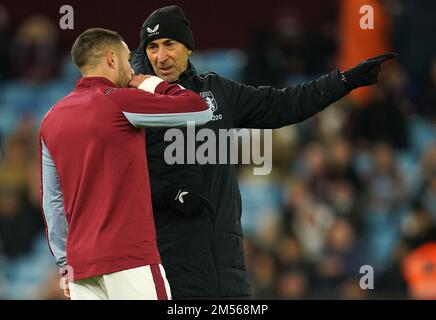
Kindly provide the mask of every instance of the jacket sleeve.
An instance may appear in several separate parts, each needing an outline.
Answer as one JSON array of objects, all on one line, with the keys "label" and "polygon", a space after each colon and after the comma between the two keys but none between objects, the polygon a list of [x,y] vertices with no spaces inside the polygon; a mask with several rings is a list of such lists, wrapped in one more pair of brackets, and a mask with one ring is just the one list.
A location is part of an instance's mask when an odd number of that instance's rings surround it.
[{"label": "jacket sleeve", "polygon": [[166,127],[185,126],[188,121],[194,121],[196,125],[202,125],[211,120],[212,116],[212,112],[207,104],[199,95],[176,84],[169,84],[154,76],[144,81],[137,89],[119,89],[112,90],[109,96],[114,100],[130,123],[136,127]]},{"label": "jacket sleeve", "polygon": [[321,111],[329,105],[349,93],[340,79],[339,71],[334,71],[312,81],[282,89],[277,89],[270,87],[262,86],[257,88],[238,83],[225,79],[223,89],[229,92],[231,99],[230,104],[235,128],[278,128],[303,121]]},{"label": "jacket sleeve", "polygon": [[40,139],[41,179],[41,199],[42,211],[44,219],[49,247],[55,259],[57,265],[60,267],[66,266],[66,243],[68,228],[65,213],[63,196],[58,175],[57,170],[47,147],[44,142],[41,136]]}]

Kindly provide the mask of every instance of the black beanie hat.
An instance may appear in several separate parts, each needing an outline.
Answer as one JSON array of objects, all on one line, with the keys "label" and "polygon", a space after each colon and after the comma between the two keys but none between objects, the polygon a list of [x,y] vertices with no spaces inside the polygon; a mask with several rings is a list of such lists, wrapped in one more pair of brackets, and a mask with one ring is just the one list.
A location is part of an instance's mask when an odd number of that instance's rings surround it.
[{"label": "black beanie hat", "polygon": [[191,29],[190,28],[190,23],[187,19],[182,9],[176,5],[171,5],[155,10],[145,21],[141,30],[141,39],[143,39],[143,44],[144,48],[151,41],[162,38],[170,38],[178,41],[184,44],[189,49],[194,50],[194,41]]}]

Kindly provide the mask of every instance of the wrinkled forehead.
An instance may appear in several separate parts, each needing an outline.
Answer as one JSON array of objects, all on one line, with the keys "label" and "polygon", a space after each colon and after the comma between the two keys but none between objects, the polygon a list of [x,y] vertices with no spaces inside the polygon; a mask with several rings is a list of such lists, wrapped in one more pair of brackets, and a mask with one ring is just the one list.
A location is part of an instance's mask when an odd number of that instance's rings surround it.
[{"label": "wrinkled forehead", "polygon": [[173,42],[180,43],[180,44],[182,43],[176,40],[171,38],[158,38],[160,39],[155,39],[147,43],[146,46],[153,45],[159,45],[164,44],[169,42]]}]

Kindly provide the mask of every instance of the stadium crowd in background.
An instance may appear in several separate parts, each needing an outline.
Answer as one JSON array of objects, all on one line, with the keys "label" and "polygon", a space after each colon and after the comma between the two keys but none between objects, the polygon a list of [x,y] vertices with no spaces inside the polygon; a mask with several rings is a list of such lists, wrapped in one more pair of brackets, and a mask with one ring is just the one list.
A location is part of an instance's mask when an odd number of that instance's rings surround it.
[{"label": "stadium crowd in background", "polygon": [[[400,59],[385,69],[377,85],[368,94],[367,98],[353,97],[339,101],[314,118],[296,126],[282,128],[273,132],[273,172],[266,176],[253,176],[250,166],[239,166],[239,180],[242,196],[242,222],[247,265],[252,283],[253,298],[282,299],[326,298],[379,299],[436,298],[436,293],[423,289],[422,283],[434,283],[436,277],[435,268],[426,268],[421,261],[433,262],[435,250],[426,250],[436,239],[436,43],[430,41],[436,22],[436,4],[432,1],[413,2],[393,0],[366,2],[382,3],[391,31],[379,42],[400,53]],[[30,18],[14,31],[8,25],[8,9],[0,7],[0,242],[0,299],[63,299],[63,292],[58,286],[59,277],[46,244],[39,206],[39,179],[36,153],[37,141],[36,130],[44,113],[61,97],[71,90],[79,75],[70,62],[69,53],[58,44],[60,30],[48,18]],[[343,11],[337,10],[337,16],[325,18],[320,29],[308,32],[307,24],[296,11],[282,13],[270,30],[254,34],[252,47],[197,51],[192,58],[198,69],[211,69],[235,80],[257,85],[271,84],[283,87],[292,83],[299,83],[336,68],[336,62],[344,56]],[[360,269],[364,265],[373,266],[375,278],[374,290],[363,290],[359,287]],[[223,60],[231,61],[220,69]],[[46,30],[41,34],[32,30]]]}]

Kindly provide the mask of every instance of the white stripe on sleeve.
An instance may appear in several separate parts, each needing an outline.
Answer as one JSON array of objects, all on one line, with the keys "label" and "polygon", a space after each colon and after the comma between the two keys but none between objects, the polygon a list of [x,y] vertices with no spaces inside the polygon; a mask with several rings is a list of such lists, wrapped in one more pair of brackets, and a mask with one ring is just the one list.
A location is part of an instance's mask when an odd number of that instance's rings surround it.
[{"label": "white stripe on sleeve", "polygon": [[158,77],[154,76],[151,76],[142,82],[138,87],[138,89],[152,93],[155,93],[155,90],[156,88],[163,80]]},{"label": "white stripe on sleeve", "polygon": [[47,227],[47,234],[49,245],[54,256],[58,266],[61,267],[66,265],[66,243],[68,228],[65,213],[63,195],[61,189],[57,170],[47,147],[41,138],[42,152],[42,202],[43,212]]},{"label": "white stripe on sleeve", "polygon": [[212,119],[213,114],[209,106],[209,108],[203,111],[195,112],[180,113],[162,114],[148,114],[136,113],[122,112],[125,116],[133,126],[138,127],[169,127],[186,126],[188,121],[194,121],[196,125],[202,125],[206,123]]}]

